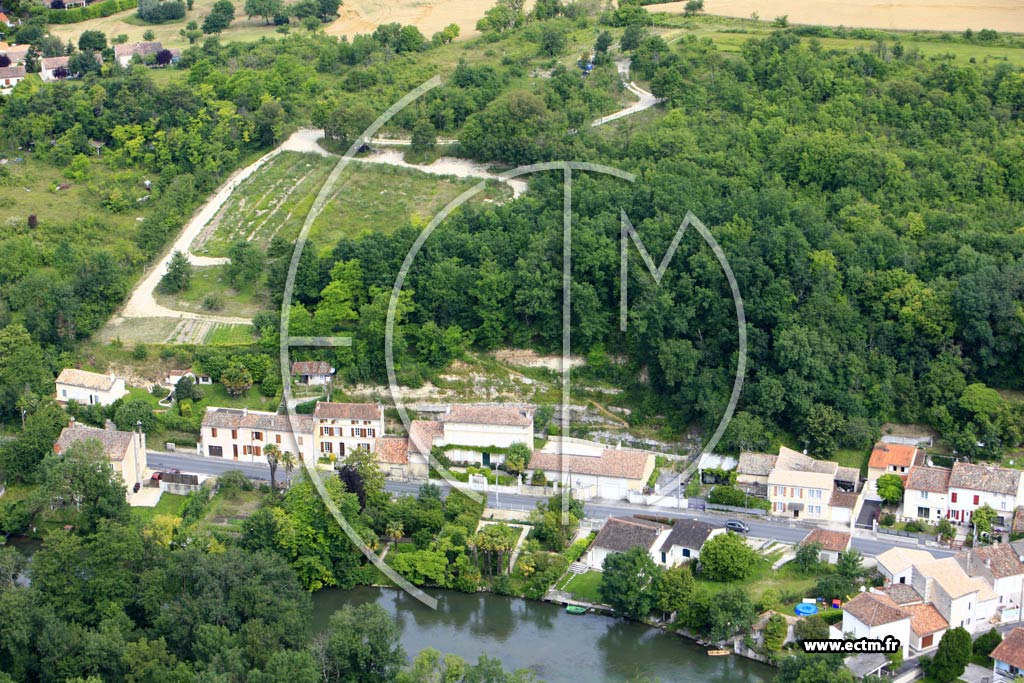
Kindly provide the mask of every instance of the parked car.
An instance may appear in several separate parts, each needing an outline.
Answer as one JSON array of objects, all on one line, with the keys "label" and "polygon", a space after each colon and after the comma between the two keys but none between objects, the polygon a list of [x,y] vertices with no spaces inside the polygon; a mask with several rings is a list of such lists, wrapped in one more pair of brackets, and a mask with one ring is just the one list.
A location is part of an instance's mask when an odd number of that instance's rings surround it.
[{"label": "parked car", "polygon": [[154,472],[151,476],[151,480],[157,482],[159,482],[162,477],[163,473],[158,471]]},{"label": "parked car", "polygon": [[733,531],[739,533],[749,533],[749,526],[745,523],[739,520],[727,520],[724,525],[727,530]]},{"label": "parked car", "polygon": [[138,493],[141,487],[141,483],[140,482],[136,482],[133,487],[133,493]]}]

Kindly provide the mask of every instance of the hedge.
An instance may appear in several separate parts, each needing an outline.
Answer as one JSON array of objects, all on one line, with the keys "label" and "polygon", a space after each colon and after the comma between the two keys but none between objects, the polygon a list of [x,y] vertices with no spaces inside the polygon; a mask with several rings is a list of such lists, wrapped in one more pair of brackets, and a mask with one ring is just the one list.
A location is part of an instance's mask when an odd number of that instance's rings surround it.
[{"label": "hedge", "polygon": [[761,509],[766,510],[770,510],[770,504],[767,500],[750,495],[746,495],[742,490],[730,486],[722,485],[718,485],[713,488],[707,500],[712,504]]},{"label": "hedge", "polygon": [[75,23],[101,17],[106,17],[127,10],[137,8],[137,0],[103,0],[83,7],[68,9],[51,9],[46,11],[46,19],[49,24],[66,24]]}]

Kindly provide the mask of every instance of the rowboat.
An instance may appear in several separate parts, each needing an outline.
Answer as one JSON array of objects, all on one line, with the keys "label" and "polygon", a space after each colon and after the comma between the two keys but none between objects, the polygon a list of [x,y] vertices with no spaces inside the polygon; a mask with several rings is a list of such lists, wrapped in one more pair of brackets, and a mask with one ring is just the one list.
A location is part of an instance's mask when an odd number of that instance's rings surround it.
[{"label": "rowboat", "polygon": [[708,656],[726,656],[731,654],[731,651],[726,649],[710,649],[706,651]]},{"label": "rowboat", "polygon": [[566,605],[566,612],[570,614],[583,614],[587,612],[588,608],[578,605]]}]

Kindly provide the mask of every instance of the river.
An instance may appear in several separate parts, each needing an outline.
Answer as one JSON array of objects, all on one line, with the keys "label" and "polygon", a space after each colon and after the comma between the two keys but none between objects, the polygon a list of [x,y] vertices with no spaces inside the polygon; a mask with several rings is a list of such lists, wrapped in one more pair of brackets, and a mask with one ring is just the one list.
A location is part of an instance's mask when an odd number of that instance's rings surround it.
[{"label": "river", "polygon": [[499,658],[507,670],[529,668],[546,683],[577,683],[581,681],[626,682],[643,675],[665,683],[767,683],[773,676],[770,667],[736,656],[710,657],[692,641],[632,622],[598,615],[571,615],[555,605],[484,593],[467,594],[450,591],[430,591],[440,601],[436,612],[399,590],[362,587],[346,591],[333,589],[321,590],[313,595],[313,627],[317,632],[324,630],[331,614],[346,604],[378,603],[396,618],[402,631],[402,645],[410,656],[429,647],[475,662],[480,653]]}]

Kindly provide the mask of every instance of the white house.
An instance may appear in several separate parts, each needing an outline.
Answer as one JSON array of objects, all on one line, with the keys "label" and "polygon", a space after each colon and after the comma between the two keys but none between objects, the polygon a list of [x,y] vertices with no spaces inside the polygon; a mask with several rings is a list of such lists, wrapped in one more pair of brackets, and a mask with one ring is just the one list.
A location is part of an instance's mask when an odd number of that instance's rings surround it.
[{"label": "white house", "polygon": [[914,566],[911,582],[912,587],[921,595],[924,602],[933,604],[951,627],[962,627],[971,633],[983,631],[990,627],[989,619],[997,614],[998,597],[984,578],[968,576],[955,559],[949,557]]},{"label": "white house", "polygon": [[880,554],[876,558],[878,570],[885,580],[886,584],[910,584],[914,565],[933,562],[936,558],[929,552],[916,549],[896,546]]},{"label": "white house", "polygon": [[915,446],[878,441],[874,446],[869,459],[867,481],[865,487],[866,495],[873,500],[881,500],[877,493],[877,482],[878,478],[887,474],[895,474],[905,480],[912,466],[920,463],[923,459],[923,453]]},{"label": "white house", "polygon": [[1002,468],[993,466],[973,464],[958,461],[953,464],[949,481],[949,496],[947,516],[954,521],[965,524],[970,522],[973,511],[982,505],[987,504],[995,510],[997,515],[997,526],[1008,526],[1018,504],[1024,503],[1024,478],[1021,470]]},{"label": "white house", "polygon": [[444,441],[449,459],[456,462],[470,462],[490,466],[504,461],[503,450],[517,443],[524,444],[532,451],[534,430],[534,408],[530,406],[500,405],[454,405],[449,407],[441,418],[444,428]]},{"label": "white house", "polygon": [[815,544],[819,545],[819,559],[830,564],[837,564],[840,554],[848,550],[851,544],[851,533],[845,532],[815,528],[800,542],[801,546]]},{"label": "white house", "polygon": [[0,95],[6,95],[10,93],[16,85],[22,81],[26,75],[26,69],[22,66],[10,66],[6,67],[0,67]]},{"label": "white house", "polygon": [[934,523],[948,515],[949,505],[949,497],[948,493],[951,470],[947,468],[924,466],[913,466],[908,473],[904,489],[903,516],[927,520]]},{"label": "white house", "polygon": [[378,437],[384,436],[384,409],[380,403],[349,403],[317,402],[313,415],[314,424],[315,449],[318,456],[340,458],[345,457],[347,453],[360,448],[372,453],[375,449]]},{"label": "white house", "polygon": [[542,450],[533,452],[528,468],[528,475],[538,470],[543,472],[547,480],[560,482],[561,486],[572,491],[577,498],[588,499],[595,497],[618,500],[628,497],[631,492],[642,492],[655,467],[655,453],[629,449],[611,448],[604,444],[574,439],[551,437]]},{"label": "white house", "polygon": [[298,383],[311,386],[320,386],[328,384],[335,373],[335,369],[328,363],[324,361],[297,361],[292,363],[291,374]]},{"label": "white house", "polygon": [[705,543],[716,536],[726,533],[725,529],[699,520],[691,519],[678,519],[673,522],[670,533],[661,542],[655,553],[655,561],[663,566],[672,567],[687,561],[698,561],[702,550]]},{"label": "white house", "polygon": [[281,451],[288,451],[307,461],[315,461],[316,453],[314,443],[313,418],[307,415],[281,415],[269,412],[215,407],[207,408],[202,420],[201,439],[198,448],[200,455],[230,459],[234,461],[267,464],[263,450],[269,444],[274,444]]},{"label": "white house", "polygon": [[64,428],[54,446],[54,452],[61,453],[77,443],[93,439],[100,442],[113,470],[119,474],[126,487],[126,496],[130,496],[137,485],[141,486],[147,467],[145,434],[141,432],[127,432],[110,429],[101,429],[78,424],[73,419],[68,427]]},{"label": "white house", "polygon": [[609,517],[591,544],[586,556],[586,563],[591,569],[601,570],[608,555],[626,552],[637,546],[644,548],[656,562],[658,560],[656,549],[660,547],[661,542],[670,535],[672,527],[662,524],[633,517]]},{"label": "white house", "polygon": [[1024,675],[1024,628],[1018,627],[1012,630],[992,652],[991,656],[994,661],[993,672],[993,683],[1008,683],[1015,680],[1019,676]]},{"label": "white house", "polygon": [[49,82],[72,76],[68,71],[70,56],[60,56],[58,57],[45,57],[40,60],[40,76],[42,81]]},{"label": "white house", "polygon": [[109,405],[127,394],[125,380],[112,374],[108,375],[90,372],[72,368],[67,368],[62,370],[56,381],[56,401],[62,405],[72,400],[85,405]]},{"label": "white house", "polygon": [[146,41],[148,42],[127,43],[114,46],[114,53],[116,61],[123,67],[127,67],[136,55],[141,58],[150,55],[155,55],[163,50],[161,41]]},{"label": "white house", "polygon": [[1014,548],[1007,544],[982,546],[957,555],[957,560],[966,573],[972,577],[981,577],[991,586],[998,598],[998,607],[1002,613],[1002,621],[1016,620],[1019,614],[1018,610],[1024,597],[1024,563]]},{"label": "white house", "polygon": [[891,600],[888,596],[868,591],[857,595],[843,606],[843,614],[841,634],[852,633],[854,638],[883,639],[890,637],[896,638],[901,644],[904,658],[907,654],[910,641],[911,625],[911,614]]}]

